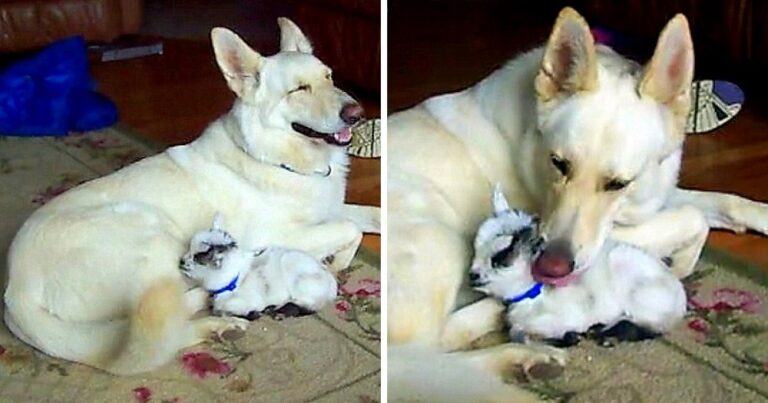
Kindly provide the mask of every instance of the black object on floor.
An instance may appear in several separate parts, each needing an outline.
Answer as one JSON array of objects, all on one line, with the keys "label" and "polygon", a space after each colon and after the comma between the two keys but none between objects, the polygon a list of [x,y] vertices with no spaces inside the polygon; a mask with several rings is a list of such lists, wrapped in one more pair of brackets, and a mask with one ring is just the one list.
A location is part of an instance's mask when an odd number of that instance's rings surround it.
[{"label": "black object on floor", "polygon": [[602,324],[593,325],[587,332],[580,333],[576,332],[568,332],[561,338],[551,338],[543,340],[545,343],[558,348],[566,348],[575,346],[585,339],[594,341],[599,345],[605,347],[612,347],[621,342],[634,342],[652,339],[662,335],[644,327],[635,324],[627,320],[623,320],[608,329]]},{"label": "black object on floor", "polygon": [[260,319],[262,315],[266,315],[276,320],[280,320],[291,317],[296,317],[307,316],[315,313],[316,312],[292,303],[288,303],[280,307],[268,306],[262,311],[251,311],[242,318],[252,321]]}]

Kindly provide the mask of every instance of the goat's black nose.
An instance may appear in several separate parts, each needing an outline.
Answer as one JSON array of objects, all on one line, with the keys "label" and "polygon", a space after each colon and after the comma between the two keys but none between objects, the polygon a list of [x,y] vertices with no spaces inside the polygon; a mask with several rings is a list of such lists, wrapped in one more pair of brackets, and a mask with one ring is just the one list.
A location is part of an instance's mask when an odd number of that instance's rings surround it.
[{"label": "goat's black nose", "polygon": [[349,125],[353,125],[359,121],[363,118],[364,110],[360,104],[356,103],[350,103],[343,106],[340,112],[340,117],[344,123]]},{"label": "goat's black nose", "polygon": [[480,280],[481,276],[479,274],[472,272],[470,272],[469,277],[470,282],[474,284],[475,283],[476,283]]}]

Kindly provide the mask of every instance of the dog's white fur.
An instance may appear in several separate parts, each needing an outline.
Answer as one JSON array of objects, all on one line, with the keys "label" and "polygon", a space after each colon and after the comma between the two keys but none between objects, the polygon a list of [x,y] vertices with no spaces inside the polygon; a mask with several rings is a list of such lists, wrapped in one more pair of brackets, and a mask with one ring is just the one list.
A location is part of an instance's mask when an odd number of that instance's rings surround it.
[{"label": "dog's white fur", "polygon": [[5,295],[5,323],[22,340],[48,354],[124,375],[150,370],[172,358],[179,349],[199,342],[211,332],[242,325],[237,319],[210,317],[190,321],[190,315],[205,306],[207,293],[199,289],[183,294],[184,279],[177,267],[192,235],[209,224],[218,210],[232,223],[229,229],[245,249],[262,243],[303,250],[318,259],[334,256],[332,269],[341,269],[349,264],[365,231],[378,229],[378,208],[343,204],[348,163],[345,149],[303,136],[291,128],[294,121],[337,137],[349,129],[339,116],[343,105],[354,101],[331,82],[330,69],[309,53],[310,43],[292,22],[281,18],[281,52],[267,58],[257,53],[232,32],[218,27],[211,32],[217,61],[230,87],[238,96],[231,111],[212,123],[199,139],[138,162],[105,177],[93,180],[61,195],[35,212],[17,233],[9,252],[9,280]]},{"label": "dog's white fur", "polygon": [[223,230],[222,217],[217,214],[212,228],[196,233],[190,242],[189,251],[181,258],[181,269],[185,275],[194,280],[211,293],[227,287],[235,280],[234,289],[216,293],[213,297],[213,311],[217,313],[245,316],[254,311],[259,312],[270,306],[278,308],[291,303],[315,312],[337,296],[337,282],[333,275],[326,270],[322,263],[308,254],[299,250],[276,247],[266,247],[255,250],[241,248],[232,236]]},{"label": "dog's white fur", "polygon": [[[654,257],[635,247],[608,239],[598,253],[594,264],[575,281],[564,287],[543,286],[540,294],[532,299],[525,299],[508,306],[506,316],[512,338],[519,341],[521,336],[532,336],[540,338],[561,338],[568,332],[585,332],[593,325],[602,324],[609,328],[624,319],[658,333],[664,333],[681,320],[686,313],[686,295],[681,282],[659,258]],[[531,272],[532,259],[536,257],[540,238],[533,217],[518,210],[510,209],[500,189],[496,188],[493,200],[494,214],[481,224],[474,242],[474,255],[471,271],[475,278],[473,286],[476,290],[503,300],[521,295],[537,283]],[[495,268],[492,258],[505,250],[502,261]],[[523,234],[530,237],[523,240]]]},{"label": "dog's white fur", "polygon": [[[487,299],[455,311],[476,297],[464,292],[463,284],[472,255],[471,240],[489,208],[488,195],[497,181],[513,207],[540,215],[546,239],[565,241],[573,251],[576,272],[583,272],[593,264],[606,237],[642,248],[655,257],[672,256],[674,273],[680,278],[691,272],[706,239],[710,226],[742,231],[748,228],[768,234],[768,206],[732,195],[682,190],[676,187],[693,71],[693,47],[685,17],[675,16],[662,32],[652,59],[644,68],[601,46],[596,46],[584,18],[568,7],[560,13],[546,46],[519,56],[468,90],[434,97],[413,108],[388,117],[388,338],[394,357],[401,357],[399,345],[418,345],[431,352],[466,348],[473,339],[502,326],[503,306]],[[551,160],[569,160],[571,169],[564,176]],[[493,374],[498,367],[490,360],[474,360]],[[628,185],[620,189],[608,191],[614,178]],[[390,370],[389,379],[395,381],[403,372]],[[526,350],[525,346],[507,345],[507,349]],[[477,381],[467,375],[465,385]],[[531,357],[522,353],[511,358]]]}]

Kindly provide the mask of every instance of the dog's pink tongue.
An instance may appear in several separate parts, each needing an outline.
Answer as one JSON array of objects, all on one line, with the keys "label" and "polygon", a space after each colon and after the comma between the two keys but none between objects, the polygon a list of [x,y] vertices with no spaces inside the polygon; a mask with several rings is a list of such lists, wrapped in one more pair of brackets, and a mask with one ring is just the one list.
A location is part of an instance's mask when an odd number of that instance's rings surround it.
[{"label": "dog's pink tongue", "polygon": [[573,267],[569,254],[561,252],[556,246],[545,250],[534,262],[531,269],[532,275],[536,281],[549,285],[558,287],[566,285],[572,281],[576,277],[572,275]]},{"label": "dog's pink tongue", "polygon": [[579,275],[572,273],[563,277],[550,277],[533,275],[534,279],[538,282],[555,287],[563,287],[568,285],[578,279]]},{"label": "dog's pink tongue", "polygon": [[335,139],[338,143],[343,144],[349,143],[351,141],[352,135],[351,128],[347,127],[346,127],[341,130],[340,131],[335,133],[334,136]]}]

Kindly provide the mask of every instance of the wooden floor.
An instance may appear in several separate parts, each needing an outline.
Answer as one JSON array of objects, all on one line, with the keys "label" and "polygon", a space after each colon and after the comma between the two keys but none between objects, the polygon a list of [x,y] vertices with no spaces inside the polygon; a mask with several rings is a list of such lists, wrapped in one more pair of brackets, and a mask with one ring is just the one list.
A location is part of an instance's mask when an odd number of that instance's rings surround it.
[{"label": "wooden floor", "polygon": [[[133,128],[148,139],[166,145],[182,144],[197,138],[209,123],[227,111],[235,98],[227,87],[214,61],[210,44],[203,40],[172,39],[164,41],[164,55],[107,63],[92,62],[92,71],[101,91],[117,104],[121,122]],[[380,205],[380,159],[353,159],[346,200],[353,203]],[[378,116],[379,99],[361,99],[369,117]],[[362,243],[371,250],[380,251],[380,236],[366,235]]]},{"label": "wooden floor", "polygon": [[[545,17],[528,15],[520,12],[516,2],[447,2],[390,0],[389,12],[388,96],[390,113],[412,105],[434,94],[465,88],[481,79],[514,55],[545,42],[555,15]],[[681,186],[699,189],[733,192],[758,200],[768,201],[768,103],[754,101],[748,94],[746,107],[735,120],[711,134],[689,136],[686,143],[681,180]],[[754,234],[735,235],[718,231],[710,236],[709,245],[721,248],[768,269],[768,239]]]}]

